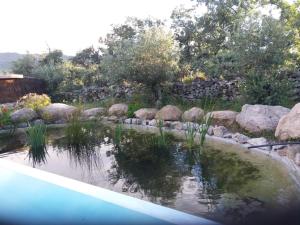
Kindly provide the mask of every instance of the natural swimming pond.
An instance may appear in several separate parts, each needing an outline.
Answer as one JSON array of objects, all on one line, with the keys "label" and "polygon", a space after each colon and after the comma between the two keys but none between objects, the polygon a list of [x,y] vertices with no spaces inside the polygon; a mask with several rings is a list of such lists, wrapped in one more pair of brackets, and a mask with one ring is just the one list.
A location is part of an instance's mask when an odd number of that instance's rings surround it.
[{"label": "natural swimming pond", "polygon": [[22,135],[11,138],[5,138],[0,141],[0,157],[31,166],[88,183],[186,212],[224,222],[235,220],[245,220],[255,215],[262,214],[271,209],[287,208],[300,201],[299,194],[296,186],[285,170],[280,167],[277,163],[266,157],[259,158],[245,154],[236,153],[226,149],[220,151],[209,147],[205,147],[196,161],[193,156],[182,141],[172,138],[168,148],[159,149],[153,147],[153,134],[146,134],[139,131],[129,130],[124,130],[118,138],[118,144],[116,144],[116,132],[108,126],[101,125],[85,138],[75,135],[75,142],[66,135],[66,129],[56,129],[48,131],[48,139],[46,148],[35,153],[26,146],[26,137]]}]

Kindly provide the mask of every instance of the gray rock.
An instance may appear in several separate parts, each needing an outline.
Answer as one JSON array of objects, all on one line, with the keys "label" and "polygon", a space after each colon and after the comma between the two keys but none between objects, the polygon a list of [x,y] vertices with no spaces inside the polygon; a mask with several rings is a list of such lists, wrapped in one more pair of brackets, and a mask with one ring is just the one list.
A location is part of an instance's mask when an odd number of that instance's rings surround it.
[{"label": "gray rock", "polygon": [[224,137],[224,136],[228,131],[226,127],[222,126],[217,126],[213,128],[213,135],[219,137]]},{"label": "gray rock", "polygon": [[27,128],[28,127],[28,123],[22,122],[24,123],[20,123],[16,126],[19,128]]},{"label": "gray rock", "polygon": [[247,105],[247,104],[242,107],[242,111],[238,114],[236,118],[236,122],[243,128],[248,131],[252,133],[259,133],[265,131],[274,131],[276,128],[281,117],[289,113],[290,111],[289,109],[281,106],[256,105]]},{"label": "gray rock", "polygon": [[157,121],[154,119],[149,121],[149,126],[157,126]]},{"label": "gray rock", "polygon": [[142,123],[142,121],[141,120],[136,118],[132,118],[131,122],[132,121],[131,123],[135,125],[141,125]]},{"label": "gray rock", "polygon": [[42,119],[38,119],[34,121],[33,120],[33,125],[44,125],[45,123]]},{"label": "gray rock", "polygon": [[126,119],[124,121],[125,124],[131,124],[132,123],[132,119],[130,118]]},{"label": "gray rock", "polygon": [[243,134],[237,133],[235,133],[232,138],[238,143],[243,144],[247,143],[250,138],[247,136]]},{"label": "gray rock", "polygon": [[[252,146],[256,146],[268,144],[268,140],[267,142],[266,138],[260,137],[262,138],[253,138],[248,140],[247,143],[248,143]],[[269,147],[260,147],[260,149],[266,150],[270,150],[272,149],[268,146]]]},{"label": "gray rock", "polygon": [[296,165],[299,166],[300,166],[300,153],[296,153],[295,158],[294,160]]},{"label": "gray rock", "polygon": [[31,121],[38,118],[38,117],[37,113],[33,110],[29,108],[23,108],[16,111],[11,114],[11,118],[12,122],[17,123],[19,123]]},{"label": "gray rock", "polygon": [[118,117],[127,116],[128,108],[129,107],[125,104],[121,103],[119,104],[115,104],[110,107],[108,111],[108,114],[111,116],[116,116]]},{"label": "gray rock", "polygon": [[179,121],[176,121],[172,123],[171,127],[172,129],[181,130],[183,129],[183,123]]}]

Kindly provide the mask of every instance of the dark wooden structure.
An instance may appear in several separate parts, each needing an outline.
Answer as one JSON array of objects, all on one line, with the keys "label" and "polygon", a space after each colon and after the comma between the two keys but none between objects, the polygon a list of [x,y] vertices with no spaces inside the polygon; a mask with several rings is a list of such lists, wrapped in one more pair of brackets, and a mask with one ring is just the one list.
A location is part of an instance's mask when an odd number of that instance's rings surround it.
[{"label": "dark wooden structure", "polygon": [[0,103],[3,103],[14,102],[24,95],[30,93],[45,93],[46,89],[46,84],[44,80],[28,77],[23,77],[23,75],[10,74],[8,75],[0,75]]}]

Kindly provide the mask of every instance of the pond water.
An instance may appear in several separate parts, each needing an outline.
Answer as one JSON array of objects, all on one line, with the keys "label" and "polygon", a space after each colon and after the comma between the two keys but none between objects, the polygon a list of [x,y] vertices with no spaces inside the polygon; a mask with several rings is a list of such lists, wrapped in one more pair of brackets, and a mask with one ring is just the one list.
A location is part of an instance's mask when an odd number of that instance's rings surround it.
[{"label": "pond water", "polygon": [[117,148],[114,139],[114,131],[110,128],[103,125],[93,131],[86,143],[75,144],[65,137],[65,129],[48,130],[48,140],[46,148],[37,154],[32,152],[25,144],[27,138],[23,135],[0,140],[0,157],[8,159],[18,163],[24,164],[91,184],[186,212],[223,222],[242,221],[263,213],[271,209],[287,208],[300,201],[299,194],[296,186],[285,170],[280,167],[273,161],[267,158],[251,159],[251,156],[244,157],[233,152],[216,150],[206,147],[201,152],[199,159],[195,160],[182,142],[174,139],[167,149],[159,149],[151,147],[152,134],[145,134],[131,130],[124,131],[121,136],[120,143]]}]

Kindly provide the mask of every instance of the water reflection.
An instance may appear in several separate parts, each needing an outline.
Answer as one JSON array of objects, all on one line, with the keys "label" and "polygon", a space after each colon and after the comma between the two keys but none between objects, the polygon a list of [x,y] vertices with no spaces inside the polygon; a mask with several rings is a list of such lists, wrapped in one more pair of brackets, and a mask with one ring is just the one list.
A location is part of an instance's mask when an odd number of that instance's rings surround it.
[{"label": "water reflection", "polygon": [[[260,168],[232,153],[227,153],[210,149],[203,150],[197,160],[190,153],[179,141],[173,140],[168,149],[157,149],[149,146],[150,134],[142,134],[132,131],[123,131],[119,146],[113,141],[114,131],[104,126],[88,132],[84,142],[76,143],[66,137],[51,138],[47,149],[41,149],[37,151],[29,151],[30,159],[37,164],[43,164],[40,168],[87,182],[116,191],[123,192],[132,196],[144,199],[198,215],[209,215],[216,219],[221,217],[222,222],[225,218],[234,218],[243,219],[260,212],[268,205],[259,195],[247,193],[247,185],[257,182],[254,187],[260,187],[262,176]],[[277,182],[275,177],[269,176],[262,179],[269,180],[268,185],[261,187],[265,189]],[[278,200],[275,192],[273,203]]]}]

